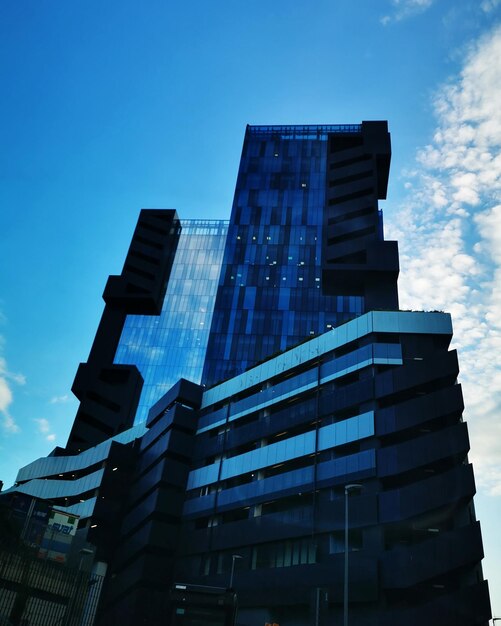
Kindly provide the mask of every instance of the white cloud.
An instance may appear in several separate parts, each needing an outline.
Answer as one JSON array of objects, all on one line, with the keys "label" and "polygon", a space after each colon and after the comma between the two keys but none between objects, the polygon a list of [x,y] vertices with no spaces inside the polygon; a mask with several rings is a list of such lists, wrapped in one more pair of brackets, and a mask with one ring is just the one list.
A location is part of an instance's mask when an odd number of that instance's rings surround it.
[{"label": "white cloud", "polygon": [[[391,4],[393,5],[393,13],[383,16],[380,21],[384,26],[393,21],[400,21],[426,11],[433,4],[434,0],[392,0]],[[497,0],[490,0],[491,2],[495,2]]]},{"label": "white cloud", "polygon": [[496,7],[500,5],[501,1],[501,0],[483,0],[480,5],[482,10],[486,13],[488,13],[495,9]]},{"label": "white cloud", "polygon": [[38,423],[39,432],[42,433],[48,433],[50,430],[50,425],[48,420],[44,418],[35,418],[34,421]]},{"label": "white cloud", "polygon": [[[19,385],[24,385],[26,381],[25,377],[21,374],[16,374],[9,371],[4,357],[0,357],[0,407],[1,425],[4,431],[11,434],[19,432],[19,427],[9,411],[10,406],[13,401],[13,394],[11,386],[12,382]],[[0,348],[3,344],[3,337],[0,337]]]},{"label": "white cloud", "polygon": [[8,370],[6,361],[4,357],[0,357],[0,376],[7,379],[12,381],[20,385],[24,385],[26,383],[26,379],[24,375],[19,373],[13,373]]},{"label": "white cloud", "polygon": [[10,388],[5,378],[0,376],[0,411],[5,412],[9,409],[8,408],[12,401],[12,393]]},{"label": "white cloud", "polygon": [[45,418],[34,418],[34,420],[38,425],[38,432],[43,435],[46,441],[52,442],[56,439],[56,435],[50,432],[51,428],[50,421]]},{"label": "white cloud", "polygon": [[19,373],[8,373],[7,376],[14,382],[20,385],[25,385],[26,383],[26,378],[23,374]]},{"label": "white cloud", "polygon": [[[402,308],[447,310],[452,313],[455,332],[454,347],[458,346],[466,409],[471,441],[471,458],[474,462],[478,486],[489,494],[501,496],[501,289],[501,133],[501,27],[496,27],[470,49],[460,74],[441,88],[434,99],[437,127],[431,143],[418,151],[416,169],[405,174],[406,200],[387,231],[388,238],[398,238],[401,254],[400,304]],[[492,8],[499,3],[491,0],[488,4]]]},{"label": "white cloud", "polygon": [[66,395],[59,396],[55,396],[50,399],[50,404],[59,404],[69,402],[71,399],[69,395],[65,394]]},{"label": "white cloud", "polygon": [[5,431],[9,433],[16,433],[20,431],[19,427],[10,414],[6,413],[7,412],[2,412],[2,425]]}]

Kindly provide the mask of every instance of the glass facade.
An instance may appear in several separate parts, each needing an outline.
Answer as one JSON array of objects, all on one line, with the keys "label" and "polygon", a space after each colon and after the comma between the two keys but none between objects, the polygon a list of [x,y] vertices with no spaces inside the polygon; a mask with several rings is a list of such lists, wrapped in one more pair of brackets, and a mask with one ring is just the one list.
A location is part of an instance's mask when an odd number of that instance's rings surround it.
[{"label": "glass facade", "polygon": [[115,364],[136,364],[144,379],[144,385],[136,417],[136,423],[144,421],[151,406],[182,377],[196,383],[200,382],[206,350],[228,227],[228,221],[200,220],[181,220],[182,229],[160,316],[128,315],[115,357]]},{"label": "glass facade", "polygon": [[298,343],[308,337],[322,333],[338,324],[364,312],[364,298],[360,296],[326,295],[322,293],[321,274],[322,232],[324,221],[328,135],[333,132],[359,132],[360,126],[342,126],[248,127],[241,161],[203,378],[203,382],[209,386],[242,372],[260,360]]}]

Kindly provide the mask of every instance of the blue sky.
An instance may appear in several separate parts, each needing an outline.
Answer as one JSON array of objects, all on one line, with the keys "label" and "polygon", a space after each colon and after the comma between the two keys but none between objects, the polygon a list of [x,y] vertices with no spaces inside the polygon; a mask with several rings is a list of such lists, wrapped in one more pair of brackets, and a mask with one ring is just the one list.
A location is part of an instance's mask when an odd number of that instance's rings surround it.
[{"label": "blue sky", "polygon": [[449,310],[453,314],[469,428],[478,492],[476,504],[484,532],[485,563],[495,614],[501,614],[501,539],[496,525],[501,515],[501,297],[501,189],[501,0],[492,0],[238,0],[214,1],[126,0],[0,0],[0,479],[11,485],[19,467],[65,443],[77,407],[70,391],[78,363],[86,360],[102,309],[101,294],[109,273],[119,273],[140,207],[173,207],[185,218],[228,218],[245,124],[357,123],[366,119],[389,119],[393,153],[388,199],[383,204],[387,238],[398,238],[401,252],[401,308]]}]

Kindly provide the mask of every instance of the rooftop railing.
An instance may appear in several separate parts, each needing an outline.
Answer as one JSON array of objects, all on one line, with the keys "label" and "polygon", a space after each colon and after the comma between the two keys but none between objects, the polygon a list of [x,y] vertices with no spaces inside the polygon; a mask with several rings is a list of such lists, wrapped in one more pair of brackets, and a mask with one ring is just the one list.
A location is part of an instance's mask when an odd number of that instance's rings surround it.
[{"label": "rooftop railing", "polygon": [[339,124],[335,125],[298,125],[284,126],[280,125],[260,126],[247,125],[247,133],[256,136],[276,136],[281,139],[326,139],[328,134],[337,133],[360,133],[362,129],[362,124]]}]

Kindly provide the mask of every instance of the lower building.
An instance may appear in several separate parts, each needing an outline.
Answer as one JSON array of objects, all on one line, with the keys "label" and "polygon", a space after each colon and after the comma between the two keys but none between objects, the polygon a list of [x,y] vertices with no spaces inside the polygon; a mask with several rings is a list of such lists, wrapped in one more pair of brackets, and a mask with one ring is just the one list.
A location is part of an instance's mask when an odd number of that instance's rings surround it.
[{"label": "lower building", "polygon": [[146,425],[76,456],[44,459],[21,471],[19,478],[42,476],[17,487],[25,492],[61,487],[61,493],[70,493],[61,462],[65,461],[67,472],[82,472],[80,495],[97,491],[96,500],[75,505],[83,518],[81,529],[98,547],[98,557],[109,565],[100,623],[164,625],[170,587],[176,582],[235,588],[239,599],[239,624],[258,625],[266,622],[296,625],[340,623],[343,609],[346,485],[358,485],[349,496],[349,607],[351,624],[372,624],[487,625],[490,615],[488,589],[482,575],[482,540],[473,505],[475,486],[467,455],[469,450],[456,352],[449,349],[452,332],[450,316],[442,313],[371,312],[320,335],[210,389],[181,380],[152,408]]},{"label": "lower building", "polygon": [[31,497],[11,489],[8,493],[0,494],[0,619],[1,624],[41,626],[57,624],[93,626],[104,578],[103,568],[93,560],[94,546],[74,540],[78,519],[75,515],[55,509],[48,500]]},{"label": "lower building", "polygon": [[461,421],[463,405],[456,352],[447,350],[452,334],[450,316],[439,313],[372,312],[288,351],[204,393],[182,518],[182,557],[177,561],[177,579],[225,585],[235,567],[233,585],[238,589],[241,623],[309,624],[320,611],[319,624],[341,623],[343,607],[346,484],[357,487],[349,497],[349,588],[350,624],[486,624],[490,616],[487,586],[481,573],[482,541],[472,502],[475,489],[471,467],[466,460],[469,446],[466,424]]}]

